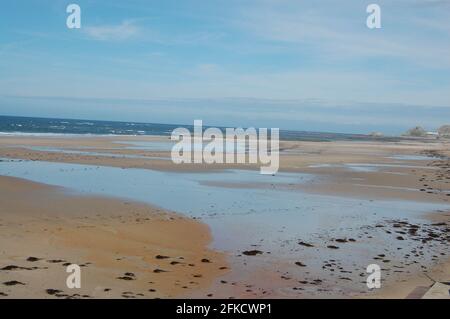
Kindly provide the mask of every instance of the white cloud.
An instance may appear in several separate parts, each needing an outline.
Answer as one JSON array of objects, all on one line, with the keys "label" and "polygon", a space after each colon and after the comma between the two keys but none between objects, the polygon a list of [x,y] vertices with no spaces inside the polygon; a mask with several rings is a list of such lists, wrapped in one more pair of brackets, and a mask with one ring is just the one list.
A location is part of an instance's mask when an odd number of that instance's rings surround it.
[{"label": "white cloud", "polygon": [[121,41],[130,39],[135,37],[140,34],[140,28],[131,21],[125,19],[121,24],[117,25],[109,25],[89,26],[83,28],[86,34],[91,38],[96,40],[107,41]]},{"label": "white cloud", "polygon": [[[410,12],[402,12],[408,9],[408,2],[393,3],[380,1],[382,10],[382,30],[369,30],[364,23],[367,15],[364,4],[358,3],[351,4],[334,1],[325,1],[320,5],[299,1],[292,2],[287,0],[280,3],[272,1],[266,1],[264,5],[256,7],[248,7],[242,10],[240,19],[236,24],[240,29],[264,40],[287,45],[300,51],[307,49],[315,49],[322,57],[326,56],[333,59],[344,59],[382,57],[400,59],[416,65],[437,68],[450,68],[450,57],[449,26],[448,14],[434,7],[434,4],[449,4],[449,0],[433,1],[417,1],[416,4],[430,4],[429,8],[410,8]],[[433,20],[428,17],[417,18],[427,9],[429,14],[434,13]],[[447,33],[430,37],[437,28]]]}]

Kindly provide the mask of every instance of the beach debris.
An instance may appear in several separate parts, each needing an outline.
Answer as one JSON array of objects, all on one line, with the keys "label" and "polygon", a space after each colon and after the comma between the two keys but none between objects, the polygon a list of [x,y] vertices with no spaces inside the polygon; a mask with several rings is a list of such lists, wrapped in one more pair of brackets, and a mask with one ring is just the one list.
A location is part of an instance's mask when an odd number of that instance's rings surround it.
[{"label": "beach debris", "polygon": [[160,273],[167,272],[167,271],[160,269],[156,269],[152,271],[155,273]]},{"label": "beach debris", "polygon": [[249,250],[247,251],[243,251],[243,254],[247,256],[254,256],[256,255],[263,254],[263,252],[259,250]]},{"label": "beach debris", "polygon": [[129,272],[125,273],[124,276],[118,277],[117,278],[117,279],[126,280],[128,281],[135,280],[135,275],[133,273]]},{"label": "beach debris", "polygon": [[61,290],[53,289],[46,289],[46,293],[50,295],[54,295],[62,292]]},{"label": "beach debris", "polygon": [[314,245],[312,244],[301,241],[297,244],[307,247],[314,247]]},{"label": "beach debris", "polygon": [[24,283],[14,280],[13,281],[9,281],[2,283],[7,286],[21,285],[25,285]]},{"label": "beach debris", "polygon": [[297,261],[299,262],[295,262],[295,265],[302,267],[306,267],[306,265],[301,262]]},{"label": "beach debris", "polygon": [[60,263],[65,262],[65,260],[55,259],[51,260],[47,260],[47,262],[52,263]]},{"label": "beach debris", "polygon": [[32,268],[22,267],[14,265],[9,265],[7,266],[6,266],[2,268],[0,268],[0,270],[8,271],[15,270],[32,270],[36,268]]}]

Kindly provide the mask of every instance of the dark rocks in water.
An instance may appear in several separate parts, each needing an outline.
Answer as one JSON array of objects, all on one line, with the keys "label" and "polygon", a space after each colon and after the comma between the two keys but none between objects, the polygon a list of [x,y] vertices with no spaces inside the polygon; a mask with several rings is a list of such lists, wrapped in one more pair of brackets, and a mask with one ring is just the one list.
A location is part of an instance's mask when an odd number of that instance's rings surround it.
[{"label": "dark rocks in water", "polygon": [[243,251],[243,254],[247,256],[253,256],[261,254],[263,254],[263,252],[259,250],[250,250],[248,251]]},{"label": "dark rocks in water", "polygon": [[351,242],[356,242],[356,240],[352,238],[349,238],[348,241]]},{"label": "dark rocks in water", "polygon": [[61,290],[53,289],[46,289],[47,294],[52,295],[58,294],[62,292]]},{"label": "dark rocks in water", "polygon": [[339,249],[339,247],[332,245],[328,245],[327,248],[334,249]]},{"label": "dark rocks in water", "polygon": [[26,260],[30,262],[35,262],[41,260],[41,258],[33,257],[31,256],[26,259]]},{"label": "dark rocks in water", "polygon": [[306,247],[314,247],[314,245],[312,245],[312,244],[300,241],[298,244]]},{"label": "dark rocks in water", "polygon": [[169,256],[161,255],[156,255],[155,258],[158,259],[164,259],[171,258]]},{"label": "dark rocks in water", "polygon": [[25,285],[24,283],[14,280],[13,281],[9,281],[2,283],[7,286],[21,285]]},{"label": "dark rocks in water", "polygon": [[401,236],[397,236],[396,239],[399,240],[403,240],[405,239]]},{"label": "dark rocks in water", "polygon": [[346,243],[347,241],[347,239],[343,238],[345,239],[335,239],[336,242],[342,243]]},{"label": "dark rocks in water", "polygon": [[203,258],[201,261],[201,262],[206,263],[210,263],[211,261],[209,259]]},{"label": "dark rocks in water", "polygon": [[306,265],[301,262],[295,262],[295,265],[302,267],[306,267]]}]

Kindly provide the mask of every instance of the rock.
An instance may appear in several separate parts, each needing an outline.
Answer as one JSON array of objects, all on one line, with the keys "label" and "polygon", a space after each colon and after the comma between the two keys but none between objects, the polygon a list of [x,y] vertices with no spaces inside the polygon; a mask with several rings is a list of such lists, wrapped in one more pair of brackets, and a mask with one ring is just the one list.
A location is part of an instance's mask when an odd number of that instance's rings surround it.
[{"label": "rock", "polygon": [[25,285],[24,283],[14,280],[12,281],[4,282],[3,284],[7,286],[21,285]]},{"label": "rock", "polygon": [[160,269],[156,269],[152,271],[155,273],[160,273],[167,272],[167,271]]},{"label": "rock", "polygon": [[60,263],[65,261],[66,260],[55,259],[53,260],[47,260],[47,262],[52,263]]},{"label": "rock", "polygon": [[313,247],[315,246],[309,243],[303,242],[302,241],[297,244],[307,247]]},{"label": "rock", "polygon": [[16,270],[32,270],[32,268],[21,267],[19,266],[13,265],[9,265],[7,266],[6,266],[0,269],[1,270],[7,271]]},{"label": "rock", "polygon": [[306,267],[306,265],[301,262],[295,262],[295,265],[302,267]]},{"label": "rock", "polygon": [[128,281],[135,280],[135,278],[127,276],[120,276],[122,277],[117,277],[117,279],[126,280]]},{"label": "rock", "polygon": [[47,294],[52,295],[54,295],[62,292],[61,290],[53,289],[46,289]]},{"label": "rock", "polygon": [[263,254],[263,252],[258,250],[250,250],[248,251],[243,251],[243,254],[247,256],[253,256],[261,254]]}]

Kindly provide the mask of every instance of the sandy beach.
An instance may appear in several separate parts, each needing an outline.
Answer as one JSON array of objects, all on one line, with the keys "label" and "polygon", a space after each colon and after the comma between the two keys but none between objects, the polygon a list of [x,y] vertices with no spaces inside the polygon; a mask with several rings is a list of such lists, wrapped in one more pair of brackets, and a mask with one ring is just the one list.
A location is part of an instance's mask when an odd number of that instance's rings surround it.
[{"label": "sandy beach", "polygon": [[[0,178],[1,218],[0,291],[2,298],[61,298],[65,297],[84,298],[166,298],[180,296],[190,290],[209,286],[214,278],[226,272],[227,264],[223,255],[206,248],[211,239],[208,228],[201,223],[146,205],[117,199],[68,195],[60,188],[4,176]],[[74,291],[67,288],[65,282],[67,275],[66,268],[70,263],[82,266],[82,287]]]},{"label": "sandy beach", "polygon": [[[318,232],[305,239],[292,236],[287,239],[251,237],[245,247],[227,247],[222,238],[239,236],[238,220],[215,221],[221,210],[194,218],[155,207],[164,205],[147,200],[153,205],[127,199],[74,193],[63,188],[40,183],[18,178],[7,170],[0,171],[1,205],[1,259],[0,281],[17,283],[0,287],[1,296],[30,298],[74,296],[65,286],[65,263],[83,264],[87,282],[75,297],[98,298],[212,297],[295,298],[405,298],[418,286],[431,286],[434,281],[449,281],[450,164],[450,142],[443,140],[402,140],[397,142],[359,142],[353,141],[315,142],[281,141],[280,180],[263,180],[220,178],[199,180],[205,197],[208,190],[230,190],[275,191],[288,196],[324,196],[332,201],[351,199],[350,206],[358,223],[338,219],[340,229],[329,223],[325,217],[318,219]],[[203,177],[229,169],[253,172],[260,168],[254,164],[176,165],[169,159],[168,137],[146,136],[50,137],[0,136],[0,159],[14,161],[79,164],[83,167],[131,169],[174,174],[192,174]],[[365,269],[359,265],[379,261],[388,275],[383,280],[383,288],[375,291],[365,288]],[[390,203],[395,207],[414,207],[417,212],[396,217],[388,218]],[[345,254],[351,253],[359,257],[346,265]],[[159,143],[161,149],[135,146]],[[344,237],[339,237],[347,222],[349,229]],[[300,175],[305,182],[289,179]],[[279,233],[288,232],[280,223]],[[169,192],[175,202],[178,194]],[[26,261],[30,257],[37,257],[35,262]],[[376,216],[367,219],[364,214]],[[287,218],[284,224],[293,223]],[[158,259],[157,255],[170,257]]]}]

